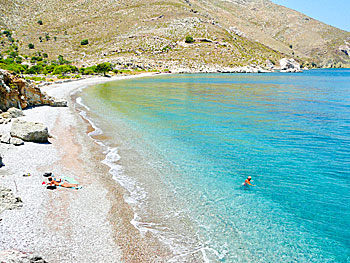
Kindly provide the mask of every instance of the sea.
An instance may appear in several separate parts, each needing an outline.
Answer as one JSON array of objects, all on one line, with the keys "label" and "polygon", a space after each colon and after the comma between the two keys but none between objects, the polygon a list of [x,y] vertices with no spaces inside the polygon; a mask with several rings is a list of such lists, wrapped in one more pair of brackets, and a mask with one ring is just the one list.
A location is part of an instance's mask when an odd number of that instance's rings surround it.
[{"label": "sea", "polygon": [[[96,142],[100,144],[106,156],[103,162],[110,167],[111,176],[125,189],[124,199],[133,209],[135,215],[131,222],[144,236],[149,232],[171,249],[173,255],[167,262],[350,262],[350,69],[321,69],[295,73],[233,74],[169,74],[116,81],[89,87],[79,93],[76,104],[82,115],[92,123],[95,129],[90,136],[103,135]],[[249,175],[254,186],[244,186],[243,183]]]}]

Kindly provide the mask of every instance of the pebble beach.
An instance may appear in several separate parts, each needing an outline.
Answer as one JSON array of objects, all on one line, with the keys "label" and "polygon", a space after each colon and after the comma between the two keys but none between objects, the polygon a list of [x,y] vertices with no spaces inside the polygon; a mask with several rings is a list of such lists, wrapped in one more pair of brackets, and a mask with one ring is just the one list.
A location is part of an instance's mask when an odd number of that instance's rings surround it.
[{"label": "pebble beach", "polygon": [[[166,253],[152,237],[141,237],[129,222],[134,216],[123,200],[123,189],[112,180],[107,168],[101,162],[105,156],[97,144],[88,135],[92,128],[87,121],[83,119],[75,108],[71,97],[74,92],[82,88],[107,81],[122,79],[127,77],[120,77],[108,78],[100,77],[42,87],[41,89],[51,96],[68,101],[68,107],[59,107],[41,106],[23,110],[24,116],[19,118],[27,121],[40,122],[47,125],[51,137],[48,143],[37,143],[27,142],[23,145],[0,144],[0,152],[3,157],[4,166],[0,170],[0,185],[12,190],[13,195],[22,201],[22,206],[10,210],[6,209],[0,213],[0,251],[17,251],[39,255],[47,262],[135,262],[154,259]],[[42,175],[46,172],[52,172],[56,177],[65,176],[73,177],[83,188],[78,190],[74,189],[60,188],[49,190],[42,183],[48,180]],[[10,130],[11,123],[1,125],[0,131]],[[29,172],[31,176],[22,176]],[[0,255],[1,262],[5,261]]]}]

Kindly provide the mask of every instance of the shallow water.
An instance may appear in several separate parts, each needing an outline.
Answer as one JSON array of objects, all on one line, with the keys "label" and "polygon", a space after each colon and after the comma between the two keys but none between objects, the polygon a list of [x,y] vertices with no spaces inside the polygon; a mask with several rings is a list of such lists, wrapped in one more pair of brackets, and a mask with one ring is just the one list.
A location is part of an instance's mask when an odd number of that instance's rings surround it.
[{"label": "shallow water", "polygon": [[[89,117],[110,138],[102,142],[108,147],[106,160],[116,180],[130,192],[125,198],[135,210],[135,217],[132,223],[143,233],[150,231],[172,247],[175,254],[173,262],[201,261],[218,262],[350,262],[350,128],[350,70],[314,70],[299,74],[219,74],[169,75],[112,82],[85,89],[80,95]],[[255,187],[243,187],[242,183],[248,175],[252,176]]]}]

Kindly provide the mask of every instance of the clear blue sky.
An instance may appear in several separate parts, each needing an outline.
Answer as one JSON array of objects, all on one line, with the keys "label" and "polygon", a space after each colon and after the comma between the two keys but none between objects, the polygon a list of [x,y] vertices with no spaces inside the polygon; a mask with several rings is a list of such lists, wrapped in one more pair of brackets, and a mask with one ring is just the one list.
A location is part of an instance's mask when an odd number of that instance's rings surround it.
[{"label": "clear blue sky", "polygon": [[274,3],[285,6],[292,9],[296,10],[309,16],[323,22],[347,31],[350,31],[350,0],[272,0]]}]

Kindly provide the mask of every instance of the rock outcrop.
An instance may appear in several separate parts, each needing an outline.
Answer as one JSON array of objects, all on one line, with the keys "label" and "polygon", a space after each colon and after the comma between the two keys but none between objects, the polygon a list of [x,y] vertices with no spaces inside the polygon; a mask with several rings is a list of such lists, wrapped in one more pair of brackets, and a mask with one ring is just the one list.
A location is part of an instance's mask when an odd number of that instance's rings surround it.
[{"label": "rock outcrop", "polygon": [[299,63],[293,59],[290,59],[284,58],[280,60],[280,66],[281,72],[302,72]]},{"label": "rock outcrop", "polygon": [[0,108],[2,111],[6,111],[11,107],[23,109],[32,106],[42,105],[57,106],[67,106],[67,102],[61,100],[57,100],[43,92],[36,86],[32,83],[21,78],[16,75],[4,70],[0,69]]},{"label": "rock outcrop", "polygon": [[27,121],[17,119],[13,121],[10,133],[12,137],[18,138],[23,140],[24,141],[37,142],[41,143],[48,142],[49,135],[48,130],[48,129],[44,124],[40,123],[29,122]]}]

